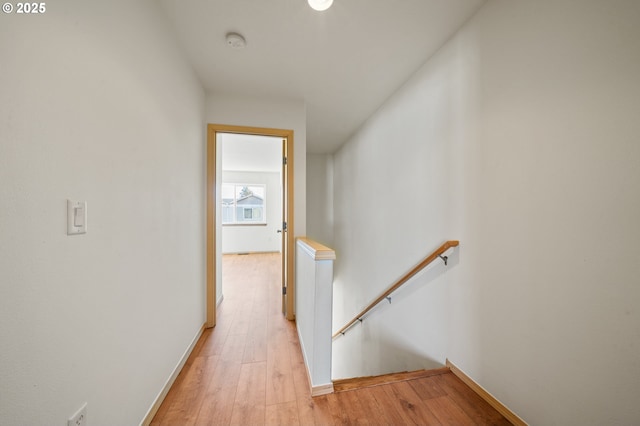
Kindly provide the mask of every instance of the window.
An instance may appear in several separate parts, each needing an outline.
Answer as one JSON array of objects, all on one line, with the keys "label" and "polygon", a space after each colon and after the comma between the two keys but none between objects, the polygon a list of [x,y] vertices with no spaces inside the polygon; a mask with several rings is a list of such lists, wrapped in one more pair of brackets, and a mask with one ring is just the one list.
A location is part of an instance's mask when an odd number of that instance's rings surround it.
[{"label": "window", "polygon": [[253,184],[235,184],[223,183],[221,188],[222,200],[222,224],[266,224],[265,209],[265,185]]}]

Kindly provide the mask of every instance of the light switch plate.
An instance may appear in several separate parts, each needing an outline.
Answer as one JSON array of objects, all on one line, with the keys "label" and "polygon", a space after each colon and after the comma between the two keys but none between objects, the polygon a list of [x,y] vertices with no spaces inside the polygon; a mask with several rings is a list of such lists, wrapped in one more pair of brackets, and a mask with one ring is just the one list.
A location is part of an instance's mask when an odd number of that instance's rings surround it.
[{"label": "light switch plate", "polygon": [[67,217],[68,221],[67,226],[67,234],[70,235],[85,234],[87,231],[87,205],[86,201],[81,201],[67,200]]}]

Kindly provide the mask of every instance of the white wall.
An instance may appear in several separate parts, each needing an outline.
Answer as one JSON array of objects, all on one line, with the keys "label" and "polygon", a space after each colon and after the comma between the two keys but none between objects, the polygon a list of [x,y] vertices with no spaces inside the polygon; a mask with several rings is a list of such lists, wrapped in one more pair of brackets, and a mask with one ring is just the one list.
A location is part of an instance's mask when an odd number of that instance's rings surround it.
[{"label": "white wall", "polygon": [[[204,243],[204,91],[181,56],[154,1],[85,2],[60,0],[47,3],[46,13],[39,16],[2,15],[0,37],[0,237],[0,424],[67,425],[67,419],[87,401],[90,425],[138,425],[205,320]],[[66,236],[66,198],[88,201],[88,234]]]},{"label": "white wall", "polygon": [[[213,124],[274,128],[292,130],[294,131],[294,180],[293,184],[294,198],[294,224],[293,231],[296,236],[304,236],[306,232],[306,111],[304,101],[253,98],[217,93],[207,93],[205,112],[207,122]],[[221,258],[219,255],[217,263],[216,293],[218,297],[218,304],[222,295]],[[222,234],[218,232],[216,246],[221,247]]]},{"label": "white wall", "polygon": [[[445,239],[461,239],[461,246],[446,273],[441,264],[428,271],[360,327],[334,345],[334,368],[344,372],[362,363],[367,373],[384,365],[414,367],[450,359],[530,424],[553,425],[637,424],[640,420],[640,332],[639,287],[640,265],[640,155],[638,111],[640,107],[640,3],[633,1],[563,1],[519,2],[490,0],[477,15],[398,91],[335,156],[335,247],[337,252],[334,317],[338,322],[357,311],[383,288]],[[374,337],[400,350],[394,353],[372,343]]]},{"label": "white wall", "polygon": [[333,244],[333,156],[329,154],[307,154],[307,180],[306,184],[307,200],[307,236],[312,239],[331,248]]},{"label": "white wall", "polygon": [[334,253],[322,246],[323,252],[318,253],[320,248],[313,245],[302,239],[298,239],[296,243],[296,279],[297,289],[295,297],[297,310],[296,323],[301,350],[303,355],[311,389],[312,396],[333,392],[333,384],[331,380],[331,358],[332,354],[331,309]]},{"label": "white wall", "polygon": [[222,178],[224,183],[247,184],[265,184],[266,218],[266,225],[232,226],[222,226],[222,253],[232,253],[277,252],[281,251],[281,234],[276,231],[282,227],[282,206],[280,173],[266,172],[245,172],[223,171]]}]

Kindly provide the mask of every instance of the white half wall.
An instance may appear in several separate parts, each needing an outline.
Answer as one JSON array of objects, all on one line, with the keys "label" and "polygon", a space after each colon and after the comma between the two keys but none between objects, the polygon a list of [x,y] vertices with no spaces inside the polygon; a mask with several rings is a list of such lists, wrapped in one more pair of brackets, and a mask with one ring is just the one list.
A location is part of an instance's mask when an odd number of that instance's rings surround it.
[{"label": "white half wall", "polygon": [[334,371],[374,374],[375,369],[420,367],[431,362],[444,364],[446,356],[531,425],[626,425],[640,422],[640,310],[636,307],[640,296],[640,189],[640,121],[637,116],[640,106],[640,3],[636,1],[552,1],[522,2],[491,0],[389,100],[335,156],[335,284],[334,325],[339,326],[424,255],[447,239],[461,240],[456,261],[445,270],[441,264],[419,276],[411,285],[334,347]]},{"label": "white half wall", "polygon": [[320,245],[315,241],[304,239],[298,239],[296,243],[296,281],[297,285],[296,300],[297,311],[296,324],[298,335],[311,389],[312,396],[333,392],[333,384],[331,380],[331,373],[332,343],[331,339],[332,315],[331,308],[334,252],[327,247]]},{"label": "white half wall", "polygon": [[[0,247],[0,425],[67,425],[67,419],[86,402],[90,426],[140,424],[205,319],[205,207],[204,203],[205,159],[204,91],[181,54],[155,0],[94,2],[58,0],[47,3],[46,13],[36,16],[2,15],[0,28]],[[67,237],[66,199],[85,200],[88,204],[88,233]]]},{"label": "white half wall", "polygon": [[222,254],[231,253],[281,252],[282,234],[277,232],[282,226],[282,205],[280,173],[266,172],[245,172],[223,171],[222,176],[223,183],[250,184],[264,184],[266,189],[266,225],[254,225],[246,226],[240,225],[222,226]]}]

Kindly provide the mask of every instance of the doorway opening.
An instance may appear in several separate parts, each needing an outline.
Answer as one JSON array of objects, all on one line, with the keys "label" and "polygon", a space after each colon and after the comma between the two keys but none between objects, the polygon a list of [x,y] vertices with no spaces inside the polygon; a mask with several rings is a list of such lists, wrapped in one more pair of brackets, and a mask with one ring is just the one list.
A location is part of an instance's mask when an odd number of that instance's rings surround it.
[{"label": "doorway opening", "polygon": [[279,252],[281,256],[282,300],[282,311],[288,320],[294,320],[293,243],[293,208],[293,130],[209,124],[207,140],[207,286],[206,295],[207,327],[216,326],[216,306],[222,299],[223,292],[222,269],[222,256],[225,252],[238,254],[264,252]]}]

